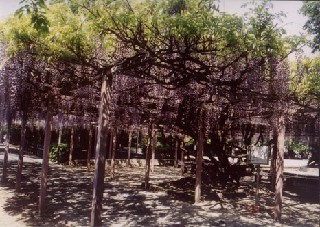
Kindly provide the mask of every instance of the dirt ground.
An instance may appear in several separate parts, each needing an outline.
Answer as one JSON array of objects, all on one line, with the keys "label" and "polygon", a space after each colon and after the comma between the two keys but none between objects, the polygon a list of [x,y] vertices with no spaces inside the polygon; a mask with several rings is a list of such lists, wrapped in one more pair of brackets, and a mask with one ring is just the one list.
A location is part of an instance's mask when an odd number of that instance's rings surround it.
[{"label": "dirt ground", "polygon": [[[116,169],[116,177],[112,180],[107,173],[105,183],[103,213],[103,225],[108,226],[320,226],[319,217],[320,208],[317,189],[318,185],[310,184],[311,185],[286,184],[284,194],[282,224],[274,223],[272,218],[273,208],[273,194],[267,188],[267,181],[261,182],[259,208],[254,207],[254,198],[255,192],[254,183],[250,177],[244,178],[238,190],[230,184],[223,190],[219,184],[208,183],[202,186],[202,203],[193,205],[194,179],[191,175],[179,176],[180,171],[171,167],[156,167],[155,172],[151,174],[151,188],[147,191],[142,187],[144,168],[128,168],[124,167]],[[37,216],[37,206],[39,190],[39,178],[41,167],[40,161],[31,157],[26,159],[21,193],[14,193],[16,162],[13,158],[9,163],[9,182],[0,184],[0,226],[89,226],[92,192],[92,184],[93,172],[89,172],[83,167],[70,167],[53,164],[50,165],[47,195],[47,211],[45,216],[41,218]],[[2,153],[0,153],[0,167],[2,170]]]}]

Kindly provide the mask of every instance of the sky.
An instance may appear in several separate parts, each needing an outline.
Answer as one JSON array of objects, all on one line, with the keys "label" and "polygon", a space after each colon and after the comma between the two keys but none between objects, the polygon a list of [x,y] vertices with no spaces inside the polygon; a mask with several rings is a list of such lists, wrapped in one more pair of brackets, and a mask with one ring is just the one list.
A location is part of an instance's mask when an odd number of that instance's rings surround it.
[{"label": "sky", "polygon": [[4,19],[4,18],[9,16],[12,12],[13,14],[15,10],[19,8],[19,2],[22,0],[0,0],[0,20]]},{"label": "sky", "polygon": [[[301,32],[305,32],[303,30],[303,26],[307,19],[306,17],[298,13],[298,11],[302,6],[302,1],[271,1],[273,5],[272,11],[275,12],[280,12],[282,11],[287,14],[287,18],[283,18],[284,20],[283,24],[278,24],[284,27],[287,31],[289,35],[297,35]],[[220,10],[225,11],[231,13],[239,14],[243,14],[246,10],[240,7],[245,3],[249,1],[245,0],[220,0]]]},{"label": "sky", "polygon": [[[302,26],[306,23],[307,18],[297,12],[302,7],[302,1],[279,1],[273,0],[275,1],[271,1],[273,5],[273,12],[278,12],[282,11],[287,14],[287,18],[283,18],[283,23],[279,23],[279,25],[284,27],[287,31],[287,35],[299,35],[299,33],[305,33]],[[220,0],[220,10],[228,12],[229,13],[242,14],[246,11],[240,6],[249,1],[247,0]],[[15,12],[15,10],[19,8],[19,2],[22,0],[0,0],[0,20],[1,20],[7,17],[11,14]],[[310,55],[311,51],[310,49],[306,48],[305,51],[307,55]]]},{"label": "sky", "polygon": [[[303,27],[307,20],[307,17],[299,13],[299,11],[303,4],[303,1],[298,1],[290,0],[292,1],[276,0],[271,0],[272,6],[273,4],[272,12],[276,13],[283,12],[286,14],[286,17],[282,18],[283,22],[278,21],[278,25],[282,27],[287,31],[287,35],[292,35],[307,34]],[[230,13],[234,13],[240,15],[241,15],[247,11],[241,7],[243,4],[248,2],[248,0],[220,0],[220,10]],[[312,57],[313,56],[311,48],[305,46],[303,49],[305,55]],[[292,54],[288,57],[290,61],[294,61],[296,55]]]}]

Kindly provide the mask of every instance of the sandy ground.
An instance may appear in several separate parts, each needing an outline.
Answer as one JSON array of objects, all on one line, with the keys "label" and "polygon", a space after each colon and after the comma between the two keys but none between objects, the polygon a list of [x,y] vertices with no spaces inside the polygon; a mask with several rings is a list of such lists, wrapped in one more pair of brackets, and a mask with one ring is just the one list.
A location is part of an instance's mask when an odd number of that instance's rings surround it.
[{"label": "sandy ground", "polygon": [[[285,185],[283,207],[283,220],[281,224],[274,223],[272,218],[274,194],[267,189],[267,182],[261,182],[259,207],[254,207],[254,198],[255,192],[254,183],[250,177],[242,180],[240,188],[236,189],[231,184],[224,190],[218,185],[207,184],[202,187],[202,203],[193,205],[194,179],[191,175],[179,176],[179,170],[171,167],[156,167],[155,172],[151,174],[151,188],[147,191],[142,187],[144,168],[128,168],[124,167],[116,169],[116,177],[111,179],[108,173],[105,179],[104,201],[102,218],[104,226],[320,226],[319,217],[320,210],[317,185],[311,182],[307,181],[300,185],[296,183]],[[10,154],[8,182],[0,185],[0,226],[88,226],[89,222],[92,193],[92,171],[88,172],[85,168],[77,167],[70,168],[65,166],[51,164],[49,174],[47,197],[47,214],[41,218],[37,216],[37,203],[39,191],[39,178],[41,167],[41,160],[30,156],[25,159],[25,167],[23,177],[22,191],[18,194],[14,194],[14,175],[16,167],[16,158],[15,154]],[[0,168],[2,169],[2,155],[0,151]],[[302,167],[296,166],[297,172]]]}]

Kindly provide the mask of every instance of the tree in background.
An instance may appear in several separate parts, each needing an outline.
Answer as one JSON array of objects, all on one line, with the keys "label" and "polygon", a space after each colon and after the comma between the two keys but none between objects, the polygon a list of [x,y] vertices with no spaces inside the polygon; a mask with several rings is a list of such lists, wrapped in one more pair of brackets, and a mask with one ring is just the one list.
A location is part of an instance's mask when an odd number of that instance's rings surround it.
[{"label": "tree in background", "polygon": [[310,34],[314,35],[313,42],[311,45],[313,47],[313,51],[320,51],[320,21],[319,17],[320,13],[320,2],[318,1],[308,1],[303,3],[303,5],[301,9],[302,14],[308,17],[308,19],[304,27]]},{"label": "tree in background", "polygon": [[[313,122],[319,122],[320,112],[320,55],[312,59],[308,58],[297,59],[299,60],[291,64],[291,73],[290,88],[294,98],[298,110],[297,113],[303,117],[305,121],[306,117],[313,120]],[[318,124],[314,123],[311,132],[310,131],[311,137],[310,145],[312,148],[312,154],[315,162],[318,158],[319,171],[320,169],[320,153],[319,149],[320,143],[316,131],[319,131]],[[320,178],[320,171],[319,173],[319,180]],[[320,199],[320,193],[319,196]]]}]

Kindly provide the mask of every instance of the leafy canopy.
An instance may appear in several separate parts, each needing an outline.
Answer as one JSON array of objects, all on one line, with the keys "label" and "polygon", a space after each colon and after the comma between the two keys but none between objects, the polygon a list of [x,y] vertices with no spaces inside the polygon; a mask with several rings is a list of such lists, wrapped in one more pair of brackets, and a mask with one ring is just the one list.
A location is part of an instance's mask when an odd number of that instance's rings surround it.
[{"label": "leafy canopy", "polygon": [[271,14],[266,9],[266,3],[259,5],[252,10],[253,14],[247,18],[243,18],[225,13],[220,13],[215,1],[187,0],[177,0],[171,1],[165,0],[125,1],[121,0],[109,1],[97,0],[91,10],[98,34],[115,35],[124,42],[136,43],[135,49],[144,45],[152,47],[156,50],[174,43],[182,45],[191,45],[195,50],[204,49],[217,52],[222,56],[232,55],[236,51],[241,52],[246,51],[253,55],[260,55],[272,51],[279,51],[283,45],[282,35],[285,30],[276,28],[273,23],[275,16]]},{"label": "leafy canopy", "polygon": [[68,4],[63,2],[50,4],[48,8],[43,1],[39,0],[35,1],[31,0],[29,1],[25,1],[21,1],[26,4],[19,9],[15,15],[2,22],[0,25],[1,30],[0,37],[7,45],[10,54],[14,54],[20,51],[28,50],[32,53],[49,61],[58,60],[70,60],[74,59],[87,60],[92,52],[95,45],[93,41],[91,25],[86,21],[85,16],[82,11],[75,11]]},{"label": "leafy canopy", "polygon": [[298,98],[302,101],[308,101],[311,105],[318,104],[320,97],[320,56],[313,58],[305,58],[301,59],[297,62],[291,64],[291,75],[290,88]]},{"label": "leafy canopy", "polygon": [[313,46],[313,51],[320,51],[320,3],[319,1],[307,1],[303,3],[301,10],[301,11],[304,15],[308,17],[308,19],[304,27],[309,33],[314,35],[312,46]]}]

